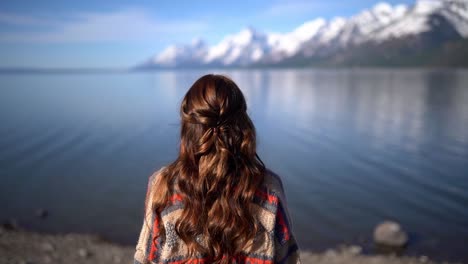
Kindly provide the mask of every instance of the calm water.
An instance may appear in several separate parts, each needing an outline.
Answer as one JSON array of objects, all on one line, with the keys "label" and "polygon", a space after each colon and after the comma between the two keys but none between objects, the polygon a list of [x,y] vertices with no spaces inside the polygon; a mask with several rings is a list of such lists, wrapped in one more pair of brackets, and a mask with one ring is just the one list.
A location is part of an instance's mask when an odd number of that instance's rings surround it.
[{"label": "calm water", "polygon": [[[410,233],[410,243],[406,253],[412,255],[424,254],[440,259],[468,261],[468,103],[468,71],[412,70],[275,70],[271,71],[227,71],[246,94],[251,115],[259,133],[259,154],[267,165],[283,177],[296,234],[302,248],[320,250],[346,243],[356,243],[364,246],[367,253],[373,251],[371,240],[373,227],[383,219],[399,220]],[[193,71],[116,74],[0,74],[0,219],[16,218],[20,224],[33,229],[51,232],[97,232],[122,243],[135,244],[142,222],[143,205],[147,178],[153,171],[176,158],[178,143],[178,109],[181,99],[188,88],[203,72]],[[47,208],[50,212],[50,218],[41,221],[35,217],[36,208]]]}]

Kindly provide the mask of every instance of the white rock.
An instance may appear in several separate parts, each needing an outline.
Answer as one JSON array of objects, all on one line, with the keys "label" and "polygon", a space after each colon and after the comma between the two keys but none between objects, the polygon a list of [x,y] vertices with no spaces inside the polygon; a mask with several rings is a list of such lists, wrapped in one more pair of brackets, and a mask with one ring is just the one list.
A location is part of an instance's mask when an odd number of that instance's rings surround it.
[{"label": "white rock", "polygon": [[87,258],[91,256],[91,254],[87,249],[81,248],[78,251],[78,255],[83,258]]},{"label": "white rock", "polygon": [[395,247],[402,247],[408,242],[408,237],[406,233],[399,224],[393,221],[385,221],[380,224],[375,228],[374,233],[374,241],[378,244]]},{"label": "white rock", "polygon": [[350,246],[348,250],[350,254],[355,255],[359,255],[362,251],[362,247],[355,245],[351,246]]}]

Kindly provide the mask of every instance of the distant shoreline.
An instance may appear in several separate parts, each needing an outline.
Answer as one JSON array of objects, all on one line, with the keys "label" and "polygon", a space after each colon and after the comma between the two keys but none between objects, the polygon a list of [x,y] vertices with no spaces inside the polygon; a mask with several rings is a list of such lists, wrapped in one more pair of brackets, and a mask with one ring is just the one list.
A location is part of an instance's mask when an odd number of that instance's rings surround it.
[{"label": "distant shoreline", "polygon": [[285,70],[378,70],[431,70],[450,71],[459,70],[463,71],[468,70],[466,67],[422,67],[404,66],[400,67],[388,66],[345,66],[337,67],[325,66],[319,67],[315,66],[303,67],[272,67],[195,67],[161,68],[82,68],[50,68],[20,67],[11,67],[13,68],[6,67],[0,68],[0,75],[11,74],[102,74],[104,73],[113,74],[149,73],[154,72],[190,71],[230,71],[235,70],[235,71],[268,70],[276,70],[280,71]]},{"label": "distant shoreline", "polygon": [[0,68],[0,75],[3,74],[67,74],[76,73],[80,74],[87,73],[85,74],[100,73],[122,73],[131,72],[127,69],[121,68],[29,68]]}]

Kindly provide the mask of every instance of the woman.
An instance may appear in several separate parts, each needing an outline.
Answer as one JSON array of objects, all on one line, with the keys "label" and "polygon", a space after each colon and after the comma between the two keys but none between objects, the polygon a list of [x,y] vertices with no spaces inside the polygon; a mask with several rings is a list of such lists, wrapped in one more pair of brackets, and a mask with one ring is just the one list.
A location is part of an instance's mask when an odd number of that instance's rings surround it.
[{"label": "woman", "polygon": [[298,249],[292,232],[281,181],[277,176],[266,168],[256,153],[256,136],[254,126],[246,112],[247,108],[243,94],[234,82],[225,76],[209,74],[202,77],[196,81],[186,94],[181,105],[181,136],[179,156],[173,163],[161,169],[150,177],[146,201],[145,218],[135,253],[135,263],[299,263]]}]

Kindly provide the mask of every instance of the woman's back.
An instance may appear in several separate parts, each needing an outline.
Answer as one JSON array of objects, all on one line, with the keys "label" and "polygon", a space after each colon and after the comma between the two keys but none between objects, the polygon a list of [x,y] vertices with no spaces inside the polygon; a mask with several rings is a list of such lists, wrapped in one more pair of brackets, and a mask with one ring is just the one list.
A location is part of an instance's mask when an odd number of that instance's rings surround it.
[{"label": "woman's back", "polygon": [[261,263],[298,262],[297,247],[291,231],[281,180],[265,167],[256,151],[256,135],[255,128],[247,113],[247,104],[241,91],[231,79],[218,75],[205,75],[195,82],[184,97],[181,106],[181,133],[179,154],[176,160],[156,173],[150,179],[146,202],[146,215],[135,257],[136,262],[173,263],[191,262],[216,263]]},{"label": "woman's back", "polygon": [[[291,229],[290,220],[281,179],[270,170],[266,170],[264,181],[256,192],[253,202],[255,218],[261,223],[261,227],[255,236],[253,244],[246,246],[242,254],[236,259],[231,260],[232,263],[299,263],[298,247]],[[135,263],[178,263],[189,258],[186,246],[175,231],[175,225],[180,216],[184,204],[179,194],[175,193],[171,198],[171,202],[161,213],[161,217],[157,216],[148,206],[145,213],[145,222],[141,231],[135,254]],[[151,176],[148,185],[148,195],[157,187],[159,172]],[[202,255],[196,259],[192,259],[189,263],[209,263]],[[165,235],[159,234],[158,227],[161,221],[165,229]],[[149,195],[147,202],[149,204],[153,203]],[[204,241],[200,236],[199,240]]]}]

